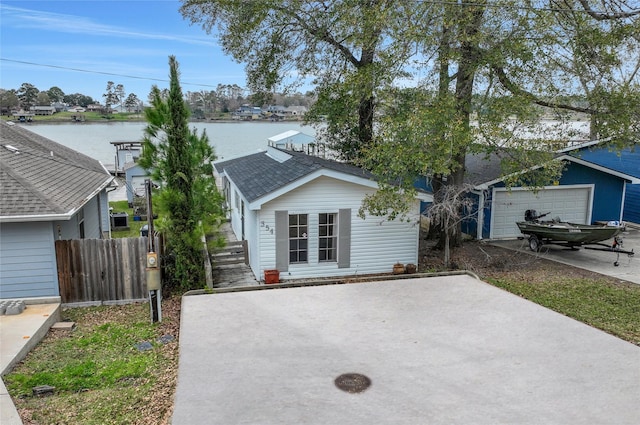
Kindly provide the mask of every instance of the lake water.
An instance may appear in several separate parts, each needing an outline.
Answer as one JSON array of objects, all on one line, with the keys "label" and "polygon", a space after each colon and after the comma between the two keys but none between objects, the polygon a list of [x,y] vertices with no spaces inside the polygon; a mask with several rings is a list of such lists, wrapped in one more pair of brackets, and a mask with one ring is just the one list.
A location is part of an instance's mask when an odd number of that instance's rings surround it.
[{"label": "lake water", "polygon": [[[141,141],[146,122],[119,122],[117,123],[67,123],[45,124],[19,124],[29,130],[100,161],[106,165],[115,163],[115,148],[109,142],[120,141]],[[214,148],[218,159],[227,159],[255,152],[260,149],[266,149],[268,138],[290,130],[300,131],[311,136],[315,136],[315,130],[311,127],[294,122],[194,122],[189,124],[190,128],[196,127],[200,133],[205,130]]]},{"label": "lake water", "polygon": [[[115,148],[109,143],[115,141],[141,141],[146,122],[86,123],[71,123],[39,124],[19,124],[34,132],[100,161],[105,165],[115,164]],[[189,124],[190,128],[196,127],[201,133],[205,129],[219,160],[231,158],[255,152],[260,149],[266,149],[268,138],[290,130],[296,130],[312,136],[317,133],[311,126],[304,126],[297,122],[245,122],[193,122]],[[557,133],[559,123],[552,121],[542,121],[535,132],[525,129],[513,130],[521,137],[539,137],[549,132]],[[563,133],[569,130],[574,134],[568,140],[573,139],[583,141],[588,137],[588,121],[564,123]]]}]

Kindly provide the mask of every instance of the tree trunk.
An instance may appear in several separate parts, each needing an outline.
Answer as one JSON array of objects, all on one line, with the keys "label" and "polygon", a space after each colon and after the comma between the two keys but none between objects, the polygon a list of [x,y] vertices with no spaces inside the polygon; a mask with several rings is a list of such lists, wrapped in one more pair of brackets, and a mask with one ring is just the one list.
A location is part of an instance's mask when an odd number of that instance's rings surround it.
[{"label": "tree trunk", "polygon": [[[457,17],[462,26],[460,30],[462,34],[459,51],[460,55],[456,79],[455,96],[455,103],[456,115],[462,124],[463,134],[470,135],[470,117],[472,110],[472,100],[474,80],[480,56],[477,37],[484,13],[484,7],[476,4],[467,4],[459,7]],[[463,143],[453,144],[451,171],[445,182],[441,179],[438,183],[454,186],[462,186],[464,182],[465,170],[465,162],[467,141],[463,139]],[[461,223],[457,220],[455,225],[445,226],[441,230],[441,237],[437,246],[446,250],[451,246],[456,247],[462,245],[462,238]],[[440,96],[444,95],[443,90],[447,89],[442,80],[445,76],[444,71],[448,71],[448,65],[440,57]],[[443,28],[443,42],[448,40],[449,35],[448,28]],[[437,195],[436,185],[434,185],[434,202],[438,202],[441,197]],[[448,53],[448,46],[442,46],[440,54]]]},{"label": "tree trunk", "polygon": [[359,120],[358,133],[359,142],[360,146],[358,150],[361,151],[371,143],[373,139],[373,126],[374,104],[373,96],[369,95],[363,97],[360,101],[358,113]]},{"label": "tree trunk", "polygon": [[451,268],[450,267],[450,245],[451,239],[448,232],[445,232],[444,254],[444,267],[447,269]]}]

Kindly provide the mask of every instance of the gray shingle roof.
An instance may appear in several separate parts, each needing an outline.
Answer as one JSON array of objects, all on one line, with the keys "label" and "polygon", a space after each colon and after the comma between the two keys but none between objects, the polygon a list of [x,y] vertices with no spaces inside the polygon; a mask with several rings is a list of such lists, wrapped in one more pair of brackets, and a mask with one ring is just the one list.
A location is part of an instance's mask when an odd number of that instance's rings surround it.
[{"label": "gray shingle roof", "polygon": [[501,160],[503,155],[494,152],[491,154],[467,154],[465,158],[465,183],[476,185],[488,182],[498,178],[502,175]]},{"label": "gray shingle roof", "polygon": [[308,155],[302,152],[288,151],[271,148],[287,154],[292,158],[280,163],[265,152],[260,152],[237,158],[216,163],[215,167],[218,172],[224,172],[236,185],[238,189],[244,196],[248,202],[252,202],[321,169],[329,170],[369,180],[375,180],[372,174],[358,167],[352,165]]},{"label": "gray shingle roof", "polygon": [[0,217],[52,215],[67,214],[82,206],[96,190],[105,187],[113,178],[98,161],[27,130],[17,125],[12,125],[2,122],[0,126]]}]

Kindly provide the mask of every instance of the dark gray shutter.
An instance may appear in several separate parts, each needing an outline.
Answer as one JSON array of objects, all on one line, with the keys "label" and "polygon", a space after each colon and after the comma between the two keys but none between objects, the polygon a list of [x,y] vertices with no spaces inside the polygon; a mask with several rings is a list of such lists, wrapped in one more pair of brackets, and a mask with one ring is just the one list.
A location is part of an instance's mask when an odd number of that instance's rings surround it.
[{"label": "dark gray shutter", "polygon": [[338,216],[338,268],[350,268],[351,230],[351,209],[340,209]]},{"label": "dark gray shutter", "polygon": [[288,219],[288,211],[275,211],[275,231],[276,241],[275,245],[276,269],[282,272],[288,271],[289,256]]}]

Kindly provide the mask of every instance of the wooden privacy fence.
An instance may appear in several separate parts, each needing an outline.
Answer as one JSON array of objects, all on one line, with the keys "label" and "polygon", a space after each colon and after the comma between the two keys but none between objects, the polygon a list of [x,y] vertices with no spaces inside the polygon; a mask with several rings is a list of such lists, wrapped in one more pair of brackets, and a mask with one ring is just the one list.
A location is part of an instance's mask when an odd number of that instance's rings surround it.
[{"label": "wooden privacy fence", "polygon": [[143,299],[148,297],[145,269],[146,265],[147,243],[147,237],[134,238],[100,239],[60,240],[55,242],[59,288],[62,303],[91,303],[112,302]]}]

